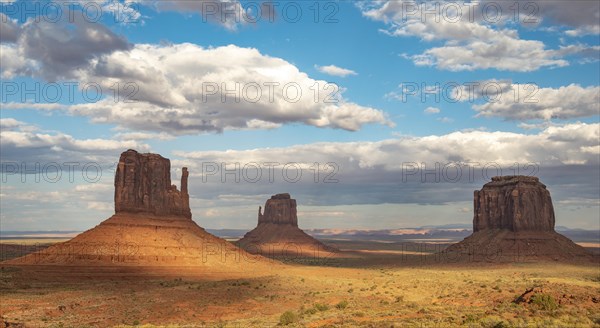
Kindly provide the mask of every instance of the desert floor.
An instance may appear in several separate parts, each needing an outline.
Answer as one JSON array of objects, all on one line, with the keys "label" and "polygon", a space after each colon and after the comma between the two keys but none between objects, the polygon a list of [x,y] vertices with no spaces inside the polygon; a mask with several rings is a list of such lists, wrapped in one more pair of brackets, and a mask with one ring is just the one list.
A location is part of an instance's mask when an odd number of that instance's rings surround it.
[{"label": "desert floor", "polygon": [[[458,327],[600,327],[600,268],[597,263],[574,265],[554,263],[514,263],[494,264],[479,262],[456,264],[443,264],[435,261],[430,249],[423,252],[393,249],[388,244],[360,242],[356,244],[350,259],[286,259],[287,266],[274,265],[272,270],[229,272],[204,274],[196,268],[174,267],[129,269],[121,267],[94,268],[86,267],[2,267],[0,274],[0,325],[21,327],[153,327],[157,326],[180,327]],[[518,302],[514,301],[528,290],[533,290]],[[345,248],[352,249],[351,242],[343,242]]]}]

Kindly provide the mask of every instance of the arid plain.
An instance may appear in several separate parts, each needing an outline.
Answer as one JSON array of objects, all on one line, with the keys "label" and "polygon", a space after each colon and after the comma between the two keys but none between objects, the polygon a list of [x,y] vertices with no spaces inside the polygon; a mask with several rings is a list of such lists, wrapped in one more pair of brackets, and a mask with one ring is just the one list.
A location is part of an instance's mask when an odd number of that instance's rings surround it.
[{"label": "arid plain", "polygon": [[[380,252],[374,251],[362,258],[312,260],[310,264],[297,264],[299,257],[285,265],[275,264],[260,271],[226,272],[206,276],[192,268],[179,267],[143,268],[105,267],[101,269],[87,267],[47,268],[3,267],[1,272],[2,316],[6,326],[22,327],[110,327],[114,326],[171,327],[270,327],[288,324],[292,327],[594,327],[600,326],[600,274],[597,264],[522,263],[435,263],[437,256],[430,254],[408,254],[399,249],[397,254],[390,254],[388,247],[373,241],[370,249],[385,248]],[[522,302],[518,301],[519,296],[533,289],[533,293]],[[366,242],[356,246],[364,249]]]},{"label": "arid plain", "polygon": [[121,155],[115,177],[115,214],[94,227],[65,241],[53,243],[46,238],[43,245],[30,238],[2,243],[0,279],[1,323],[6,327],[269,327],[277,326],[320,327],[600,327],[600,276],[598,248],[586,249],[555,231],[554,211],[549,192],[538,178],[521,176],[495,177],[480,190],[475,192],[473,234],[463,240],[447,240],[424,234],[420,240],[387,241],[352,238],[317,239],[299,229],[296,200],[286,193],[273,195],[258,212],[257,227],[239,239],[227,240],[211,234],[192,220],[187,184],[188,170],[183,168],[179,190],[171,184],[169,160],[157,154],[142,154],[130,149]]}]

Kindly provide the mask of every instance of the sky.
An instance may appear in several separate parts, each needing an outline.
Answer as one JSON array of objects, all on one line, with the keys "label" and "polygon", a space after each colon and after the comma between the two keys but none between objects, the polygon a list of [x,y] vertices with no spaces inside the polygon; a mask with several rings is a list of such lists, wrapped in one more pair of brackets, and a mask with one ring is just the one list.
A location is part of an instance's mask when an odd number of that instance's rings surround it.
[{"label": "sky", "polygon": [[190,0],[184,1],[92,0],[0,0],[0,151],[1,155],[0,226],[1,231],[80,230],[90,229],[114,213],[114,169],[120,153],[128,149],[158,153],[171,160],[173,183],[179,185],[182,166],[190,169],[190,200],[194,221],[206,228],[252,229],[256,224],[258,208],[273,194],[288,192],[297,200],[300,228],[387,229],[473,222],[473,193],[496,175],[537,175],[551,192],[558,226],[600,230],[600,2],[596,1],[329,1],[244,1]]}]

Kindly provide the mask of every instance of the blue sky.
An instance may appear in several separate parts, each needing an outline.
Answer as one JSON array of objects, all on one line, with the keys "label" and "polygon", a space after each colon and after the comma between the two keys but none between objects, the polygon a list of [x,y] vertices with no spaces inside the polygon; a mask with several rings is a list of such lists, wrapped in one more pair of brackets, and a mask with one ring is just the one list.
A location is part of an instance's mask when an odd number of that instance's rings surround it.
[{"label": "blue sky", "polygon": [[[160,153],[172,160],[174,182],[182,165],[190,167],[193,218],[206,228],[253,228],[257,209],[272,193],[289,192],[298,200],[300,225],[307,228],[395,228],[434,224],[469,223],[472,219],[472,192],[490,179],[485,164],[499,165],[506,176],[518,164],[521,173],[538,175],[553,193],[558,225],[600,230],[599,184],[600,3],[585,1],[446,2],[382,1],[254,2],[77,0],[70,4],[59,1],[4,1],[0,2],[2,102],[2,230],[87,229],[112,213],[112,168],[120,153],[129,148]],[[409,168],[433,169],[437,163],[450,169],[459,164],[466,174],[468,163],[477,163],[473,180],[463,175],[455,182],[440,168],[438,183],[433,176],[406,175]],[[241,170],[248,163],[262,163],[278,161],[275,181],[247,182]],[[218,174],[203,178],[206,163],[239,163],[240,182],[222,180]],[[258,102],[222,96],[223,87],[234,87],[237,82],[242,86],[259,85],[263,96]],[[258,6],[274,14],[274,22],[265,16],[252,24],[242,19]],[[294,82],[303,92],[297,102],[284,98],[282,86]],[[299,181],[290,182],[280,169],[287,163],[304,174]],[[81,166],[101,167],[103,175],[96,180],[82,177]],[[91,84],[101,88],[103,97],[86,101],[82,91]],[[112,97],[115,83],[121,86],[120,95],[136,89],[131,102]],[[334,169],[326,163],[335,163],[337,183],[324,183],[322,179]],[[268,101],[266,83],[278,83],[273,101]],[[70,182],[65,162],[79,162]],[[51,163],[59,163],[61,176],[53,181]],[[474,100],[443,97],[460,91]],[[312,164],[320,163],[319,181],[315,184]],[[314,83],[321,87],[332,84],[314,99]],[[335,89],[336,101],[327,103],[325,96]],[[29,175],[15,169],[14,163],[29,169]],[[59,86],[63,97],[50,99]],[[219,87],[210,96],[207,84]],[[231,18],[232,12],[242,17],[238,22]],[[423,86],[430,90],[422,101]],[[66,97],[72,85],[74,98]]]}]

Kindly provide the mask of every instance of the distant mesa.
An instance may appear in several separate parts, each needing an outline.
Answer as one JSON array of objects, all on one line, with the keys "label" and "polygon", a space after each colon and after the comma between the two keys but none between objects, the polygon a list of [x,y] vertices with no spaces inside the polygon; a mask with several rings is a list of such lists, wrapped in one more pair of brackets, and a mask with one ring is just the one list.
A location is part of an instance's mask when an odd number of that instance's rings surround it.
[{"label": "distant mesa", "polygon": [[467,258],[475,261],[526,261],[549,260],[568,260],[589,259],[591,255],[582,247],[555,231],[555,216],[551,196],[545,185],[537,177],[521,176],[500,176],[485,184],[482,189],[474,192],[474,205],[473,234],[462,241],[447,248],[445,252],[449,260],[455,259],[460,260]]},{"label": "distant mesa", "polygon": [[523,231],[534,231],[553,232],[555,223],[554,210],[550,194],[545,185],[541,183],[537,177],[521,176],[505,176],[501,177],[495,177],[480,190],[474,192],[474,232],[490,229],[505,229],[516,232]]},{"label": "distant mesa", "polygon": [[230,272],[246,272],[253,269],[264,267],[266,262],[271,266],[276,264],[260,256],[250,254],[230,243],[207,232],[196,224],[191,218],[187,180],[189,174],[186,168],[182,168],[181,191],[171,184],[169,160],[157,154],[141,154],[134,150],[128,150],[121,154],[115,177],[115,214],[95,227],[66,242],[56,244],[38,252],[3,262],[3,264],[24,265],[93,266],[109,266],[194,267],[203,273]]},{"label": "distant mesa", "polygon": [[286,193],[282,193],[273,196],[266,202],[264,215],[262,209],[259,205],[258,220],[258,225],[264,224],[289,225],[294,227],[298,227],[297,218],[297,207],[296,200],[291,198],[290,194]]},{"label": "distant mesa", "polygon": [[258,224],[256,228],[246,233],[244,237],[237,242],[240,246],[253,253],[259,253],[267,256],[282,257],[315,257],[322,258],[334,255],[333,253],[339,252],[336,248],[326,245],[307,234],[298,227],[297,208],[296,200],[291,198],[290,194],[286,193],[274,195],[265,202],[264,214],[259,206],[258,215]]}]

